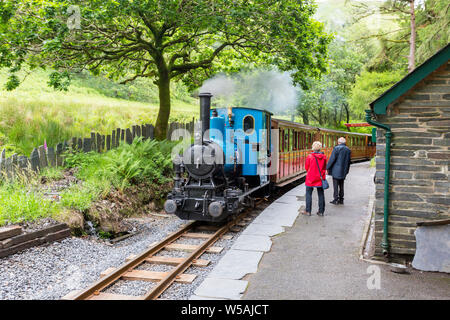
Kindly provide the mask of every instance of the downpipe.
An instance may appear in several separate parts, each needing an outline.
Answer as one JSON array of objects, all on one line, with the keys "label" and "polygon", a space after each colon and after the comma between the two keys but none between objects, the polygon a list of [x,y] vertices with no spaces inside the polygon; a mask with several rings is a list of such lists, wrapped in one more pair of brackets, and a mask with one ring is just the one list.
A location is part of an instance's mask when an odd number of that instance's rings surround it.
[{"label": "downpipe", "polygon": [[381,245],[383,254],[385,257],[389,257],[389,248],[388,231],[389,209],[389,193],[390,173],[391,139],[392,135],[391,128],[384,124],[372,120],[373,114],[371,110],[365,110],[366,114],[366,122],[374,126],[385,130],[385,136],[386,140],[385,145],[385,166],[384,189],[384,210],[383,233],[383,237]]}]

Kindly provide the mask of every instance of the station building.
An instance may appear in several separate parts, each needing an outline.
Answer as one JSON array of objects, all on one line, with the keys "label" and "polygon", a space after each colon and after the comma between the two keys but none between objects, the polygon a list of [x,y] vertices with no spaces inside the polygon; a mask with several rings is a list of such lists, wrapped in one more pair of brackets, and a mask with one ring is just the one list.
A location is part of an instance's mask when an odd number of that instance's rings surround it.
[{"label": "station building", "polygon": [[[370,104],[371,109],[367,111],[367,120],[378,123],[377,133],[376,170],[375,181],[376,185],[375,208],[375,256],[384,256],[411,257],[415,254],[416,242],[414,232],[419,221],[444,220],[450,219],[449,173],[450,155],[450,43],[410,73]],[[386,143],[390,139],[390,150],[386,151]]]}]

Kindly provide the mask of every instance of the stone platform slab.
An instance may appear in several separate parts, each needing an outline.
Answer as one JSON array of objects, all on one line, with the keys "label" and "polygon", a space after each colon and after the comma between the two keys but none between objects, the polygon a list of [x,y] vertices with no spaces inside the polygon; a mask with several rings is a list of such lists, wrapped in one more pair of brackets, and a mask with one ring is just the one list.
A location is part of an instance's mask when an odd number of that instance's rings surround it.
[{"label": "stone platform slab", "polygon": [[298,196],[304,194],[305,190],[304,185],[299,185],[272,203],[253,220],[236,240],[232,247],[221,259],[210,274],[196,290],[190,298],[192,300],[229,299],[240,299],[247,288],[248,281],[242,279],[246,276],[257,272],[259,264],[264,254],[270,251],[272,246],[272,237],[285,232],[285,227],[291,227],[294,223],[299,213],[299,208],[304,205],[304,202],[299,200]]}]

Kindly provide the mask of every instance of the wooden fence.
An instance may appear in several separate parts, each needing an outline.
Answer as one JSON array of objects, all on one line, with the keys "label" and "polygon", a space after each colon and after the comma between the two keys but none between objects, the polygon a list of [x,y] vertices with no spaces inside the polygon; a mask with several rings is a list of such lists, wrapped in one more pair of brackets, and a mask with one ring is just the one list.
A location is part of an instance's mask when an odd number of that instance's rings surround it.
[{"label": "wooden fence", "polygon": [[[142,125],[135,125],[130,128],[123,129],[117,128],[107,135],[102,135],[96,132],[91,132],[91,136],[87,138],[75,137],[63,142],[59,143],[54,147],[48,147],[46,148],[42,145],[33,149],[31,153],[30,157],[14,154],[6,159],[6,149],[3,149],[0,155],[0,179],[5,176],[9,179],[14,178],[15,175],[22,171],[30,170],[37,172],[46,167],[54,167],[63,165],[63,158],[62,156],[65,151],[70,149],[85,152],[95,151],[100,153],[105,152],[117,147],[122,143],[126,143],[131,144],[135,137],[141,137],[144,139],[154,139],[154,126],[150,124],[144,124]],[[194,119],[188,123],[183,123],[173,122],[169,124],[167,132],[167,138],[169,141],[175,129],[184,129],[190,132],[192,137],[194,130]]]}]

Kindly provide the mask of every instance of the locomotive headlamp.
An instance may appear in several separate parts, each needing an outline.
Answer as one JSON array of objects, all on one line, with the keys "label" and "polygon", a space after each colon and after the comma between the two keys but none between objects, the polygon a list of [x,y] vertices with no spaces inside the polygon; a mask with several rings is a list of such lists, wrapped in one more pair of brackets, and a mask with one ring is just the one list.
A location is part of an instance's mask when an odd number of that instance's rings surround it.
[{"label": "locomotive headlamp", "polygon": [[209,213],[211,216],[216,218],[222,215],[224,206],[221,202],[215,201],[211,203],[210,204],[208,208]]},{"label": "locomotive headlamp", "polygon": [[170,199],[166,201],[164,205],[164,210],[165,208],[166,213],[170,214],[174,214],[175,213],[177,209],[177,205],[175,201]]}]

